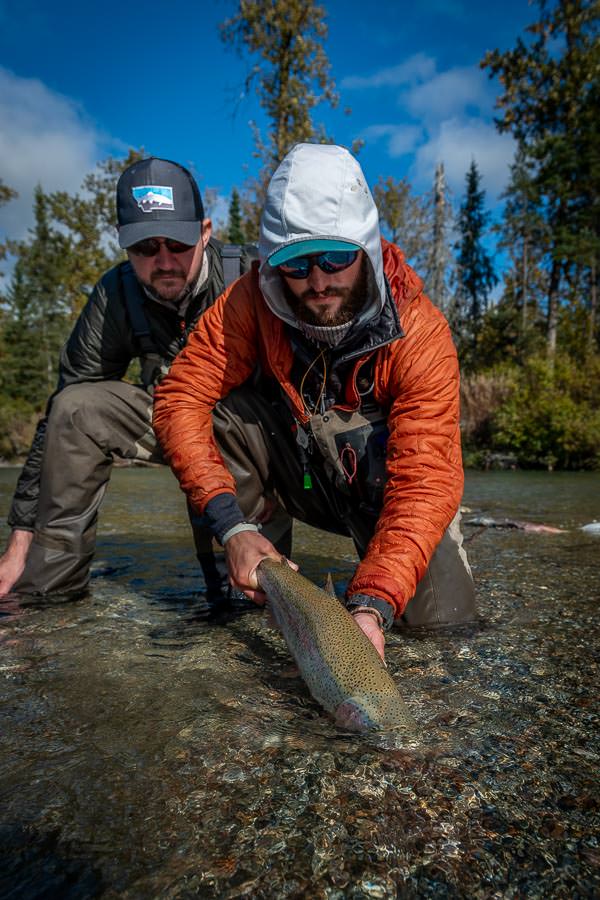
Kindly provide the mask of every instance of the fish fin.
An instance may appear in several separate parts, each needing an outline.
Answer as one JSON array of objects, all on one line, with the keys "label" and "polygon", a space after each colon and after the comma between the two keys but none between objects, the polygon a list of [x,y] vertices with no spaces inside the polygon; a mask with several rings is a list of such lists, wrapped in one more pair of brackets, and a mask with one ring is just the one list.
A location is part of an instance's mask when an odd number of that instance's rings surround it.
[{"label": "fish fin", "polygon": [[324,587],[324,591],[330,595],[330,596],[337,597],[333,580],[331,573],[332,572],[328,572],[325,581]]}]

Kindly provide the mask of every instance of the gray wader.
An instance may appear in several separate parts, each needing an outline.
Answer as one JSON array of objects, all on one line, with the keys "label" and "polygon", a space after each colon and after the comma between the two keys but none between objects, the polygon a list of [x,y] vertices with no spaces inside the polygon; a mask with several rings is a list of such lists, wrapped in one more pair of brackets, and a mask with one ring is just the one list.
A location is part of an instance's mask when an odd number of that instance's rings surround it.
[{"label": "gray wader", "polygon": [[[366,508],[334,487],[325,468],[311,465],[312,489],[304,490],[304,472],[293,431],[293,419],[284,403],[269,404],[256,390],[243,387],[232,392],[214,411],[213,420],[217,442],[228,467],[236,480],[239,503],[247,518],[260,514],[266,495],[274,498],[292,517],[329,532],[350,536],[354,541],[359,557],[363,557],[376,526],[379,511]],[[454,625],[473,621],[476,617],[474,586],[460,528],[460,513],[457,513],[433,555],[428,568],[398,624],[413,626],[431,626]],[[281,515],[274,532],[286,526],[287,518]]]},{"label": "gray wader", "polygon": [[[152,429],[152,398],[143,388],[120,381],[83,383],[67,386],[54,398],[48,420],[41,473],[39,502],[34,534],[25,570],[13,590],[23,593],[80,592],[88,586],[95,548],[98,513],[111,473],[114,455],[123,459],[159,463],[164,462]],[[211,533],[200,515],[188,508],[197,555],[205,578],[208,599],[216,601],[227,594],[229,581],[223,554],[214,554]],[[288,556],[291,544],[291,519],[281,514],[274,523],[274,528],[265,527],[265,534]]]}]

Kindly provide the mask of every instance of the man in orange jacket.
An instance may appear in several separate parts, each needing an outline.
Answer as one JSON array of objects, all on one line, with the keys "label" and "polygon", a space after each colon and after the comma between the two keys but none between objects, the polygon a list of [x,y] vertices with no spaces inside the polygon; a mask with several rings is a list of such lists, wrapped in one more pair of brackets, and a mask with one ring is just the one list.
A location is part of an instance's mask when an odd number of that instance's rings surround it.
[{"label": "man in orange jacket", "polygon": [[239,279],[204,316],[155,394],[154,427],[164,452],[194,508],[203,514],[225,549],[231,583],[259,603],[265,601],[256,578],[256,567],[264,556],[279,556],[276,547],[259,530],[278,508],[314,526],[353,537],[361,561],[347,589],[346,605],[383,657],[384,631],[395,620],[410,624],[456,624],[475,618],[473,584],[460,533],[458,510],[463,488],[459,424],[459,374],[456,354],[447,323],[423,292],[423,286],[397,247],[381,239],[377,210],[359,164],[346,149],[332,145],[298,144],[288,153],[271,180],[261,222],[260,265]]}]

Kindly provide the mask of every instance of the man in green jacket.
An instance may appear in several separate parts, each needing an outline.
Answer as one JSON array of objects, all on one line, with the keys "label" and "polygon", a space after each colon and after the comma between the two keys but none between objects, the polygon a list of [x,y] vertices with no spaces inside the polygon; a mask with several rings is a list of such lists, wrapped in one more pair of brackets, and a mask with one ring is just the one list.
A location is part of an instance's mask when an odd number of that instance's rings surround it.
[{"label": "man in green jacket", "polygon": [[[249,248],[225,247],[211,237],[211,220],[205,217],[201,197],[195,180],[186,168],[167,160],[152,157],[135,163],[122,173],[117,186],[118,240],[129,259],[108,271],[94,288],[62,352],[60,360],[58,386],[38,427],[26,462],[17,483],[8,520],[12,530],[6,552],[0,559],[0,597],[13,589],[21,593],[78,592],[87,587],[95,546],[98,512],[111,473],[113,458],[162,463],[151,424],[153,388],[166,372],[198,320],[228,284],[249,267]],[[228,593],[227,572],[213,554],[211,533],[190,507],[190,519],[209,600],[217,601]],[[135,385],[122,380],[133,358],[141,363],[141,384]],[[273,523],[274,540],[290,529],[288,522]]]}]

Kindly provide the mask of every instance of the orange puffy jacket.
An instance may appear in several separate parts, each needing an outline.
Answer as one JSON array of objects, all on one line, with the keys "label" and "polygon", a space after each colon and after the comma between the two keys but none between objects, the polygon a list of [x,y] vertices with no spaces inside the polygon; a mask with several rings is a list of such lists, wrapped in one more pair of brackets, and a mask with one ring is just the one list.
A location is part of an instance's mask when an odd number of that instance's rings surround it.
[{"label": "orange puffy jacket", "polygon": [[[424,294],[422,284],[397,247],[382,240],[384,268],[399,314],[405,336],[375,351],[374,398],[383,409],[388,409],[387,479],[384,502],[373,539],[348,588],[348,594],[365,593],[392,603],[399,616],[425,572],[435,549],[458,508],[464,486],[459,429],[459,372],[455,348],[445,318]],[[235,493],[235,484],[219,453],[213,437],[211,414],[216,402],[249,378],[258,362],[266,375],[276,378],[291,401],[294,415],[300,422],[308,421],[301,399],[291,383],[292,349],[282,321],[267,308],[259,289],[256,269],[243,276],[206,312],[154,395],[154,427],[164,452],[191,503],[202,511],[209,500],[223,492]],[[356,360],[355,373],[366,361],[368,354]],[[355,409],[359,404],[358,394],[354,391]]]}]

